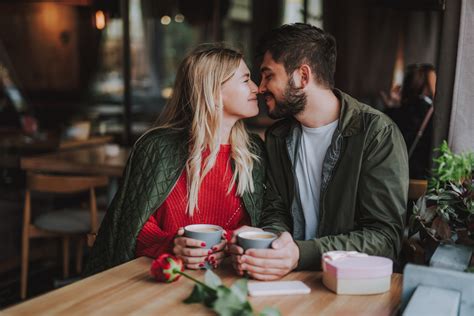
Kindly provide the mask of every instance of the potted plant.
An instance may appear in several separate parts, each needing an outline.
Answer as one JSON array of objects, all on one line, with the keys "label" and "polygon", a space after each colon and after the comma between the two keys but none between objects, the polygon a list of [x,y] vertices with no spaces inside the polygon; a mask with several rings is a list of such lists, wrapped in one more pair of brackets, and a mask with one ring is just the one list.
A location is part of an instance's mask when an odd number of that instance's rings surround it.
[{"label": "potted plant", "polygon": [[415,203],[409,222],[409,235],[412,236],[419,232],[422,245],[430,253],[440,242],[474,246],[474,184],[473,180],[474,162],[474,153],[455,154],[451,151],[446,141],[435,151],[439,151],[439,157],[433,160],[435,164],[431,178],[428,183],[428,191]]}]

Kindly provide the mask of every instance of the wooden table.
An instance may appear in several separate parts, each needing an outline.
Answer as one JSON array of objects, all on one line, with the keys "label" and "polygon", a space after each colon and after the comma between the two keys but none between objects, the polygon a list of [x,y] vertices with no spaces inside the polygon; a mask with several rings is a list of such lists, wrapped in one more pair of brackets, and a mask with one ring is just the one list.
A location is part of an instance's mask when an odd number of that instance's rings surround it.
[{"label": "wooden table", "polygon": [[113,136],[109,135],[105,135],[103,136],[94,136],[87,138],[89,139],[81,140],[64,140],[60,141],[59,146],[59,150],[66,149],[77,148],[82,147],[100,145],[111,143],[113,140]]},{"label": "wooden table", "polygon": [[120,177],[126,164],[130,149],[120,148],[117,156],[108,156],[106,153],[106,145],[98,145],[89,147],[74,149],[30,157],[21,158],[21,167],[23,170],[38,171],[75,173],[84,174],[102,175]]},{"label": "wooden table", "polygon": [[[4,310],[5,315],[40,315],[44,314],[53,315],[122,315],[126,314],[143,315],[212,315],[212,311],[200,304],[187,305],[181,302],[191,293],[194,283],[187,279],[181,279],[171,284],[157,283],[148,276],[148,272],[151,262],[149,258],[142,257],[70,285]],[[321,272],[294,272],[285,277],[284,280],[301,280],[311,287],[312,291],[310,295],[276,296],[249,298],[255,311],[259,312],[266,306],[273,306],[279,308],[283,315],[393,315],[397,311],[400,301],[402,278],[400,274],[393,274],[391,290],[385,294],[361,296],[336,295],[325,288],[321,282]],[[228,287],[237,278],[228,265],[215,271]],[[203,280],[204,271],[190,271],[191,275]]]}]

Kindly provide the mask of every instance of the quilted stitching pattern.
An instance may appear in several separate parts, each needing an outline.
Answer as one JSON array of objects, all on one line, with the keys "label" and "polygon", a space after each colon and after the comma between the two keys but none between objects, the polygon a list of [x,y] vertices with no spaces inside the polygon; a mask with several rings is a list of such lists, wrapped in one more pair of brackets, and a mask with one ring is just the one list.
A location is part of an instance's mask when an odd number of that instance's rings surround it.
[{"label": "quilted stitching pattern", "polygon": [[[136,143],[129,158],[124,173],[123,182],[108,210],[101,226],[84,273],[87,276],[128,261],[134,258],[136,238],[146,221],[168,196],[178,179],[184,167],[187,158],[186,135],[175,131],[155,130],[148,134]],[[258,224],[262,206],[263,186],[265,175],[265,158],[263,154],[263,143],[256,135],[252,137],[252,151],[263,159],[255,165],[253,175],[255,186],[255,191],[244,195],[243,200],[246,208],[250,215],[253,226]]]}]

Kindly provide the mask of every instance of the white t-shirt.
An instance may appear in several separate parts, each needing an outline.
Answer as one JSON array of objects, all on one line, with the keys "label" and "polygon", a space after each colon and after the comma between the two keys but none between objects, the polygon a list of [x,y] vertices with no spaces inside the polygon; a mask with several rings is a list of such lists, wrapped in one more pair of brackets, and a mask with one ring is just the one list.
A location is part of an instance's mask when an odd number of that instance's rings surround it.
[{"label": "white t-shirt", "polygon": [[313,128],[306,127],[302,125],[302,135],[296,158],[295,169],[299,200],[302,208],[305,220],[305,239],[308,240],[316,237],[319,220],[319,212],[320,192],[322,172],[322,165],[328,148],[331,142],[333,134],[336,129],[338,124],[338,120],[321,127]]}]

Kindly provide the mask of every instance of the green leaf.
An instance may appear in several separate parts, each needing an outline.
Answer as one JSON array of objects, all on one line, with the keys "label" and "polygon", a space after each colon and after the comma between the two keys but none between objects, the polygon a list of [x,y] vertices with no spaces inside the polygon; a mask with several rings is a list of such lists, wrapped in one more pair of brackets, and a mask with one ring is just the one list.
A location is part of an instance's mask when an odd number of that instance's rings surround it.
[{"label": "green leaf", "polygon": [[415,212],[421,216],[423,216],[425,212],[426,208],[426,198],[428,198],[424,195],[417,200],[417,201],[415,205],[417,207],[414,209],[414,213]]},{"label": "green leaf", "polygon": [[436,211],[436,207],[435,206],[431,206],[425,209],[425,211],[424,216],[423,214],[422,220],[427,223],[430,223],[435,217],[437,213]]},{"label": "green leaf", "polygon": [[214,289],[215,289],[219,286],[222,285],[222,281],[221,280],[212,270],[208,269],[205,274],[204,279],[204,283],[210,287]]},{"label": "green leaf", "polygon": [[186,298],[183,302],[187,304],[198,303],[204,303],[206,306],[211,307],[213,302],[216,298],[216,295],[205,289],[202,285],[198,284],[196,284],[193,289],[189,297]]},{"label": "green leaf", "polygon": [[265,307],[259,314],[259,316],[281,316],[281,314],[279,310],[275,308],[271,307]]},{"label": "green leaf", "polygon": [[239,279],[232,285],[230,289],[235,295],[235,296],[239,298],[241,302],[245,302],[247,299],[248,290],[247,285],[247,279]]},{"label": "green leaf", "polygon": [[410,237],[417,233],[422,227],[419,221],[419,217],[416,215],[411,215],[409,221],[409,237]]},{"label": "green leaf", "polygon": [[246,299],[243,303],[238,296],[228,288],[222,285],[217,288],[217,299],[214,301],[213,308],[219,315],[224,316],[238,316],[242,315],[247,316],[253,315],[252,308],[250,304]]}]

